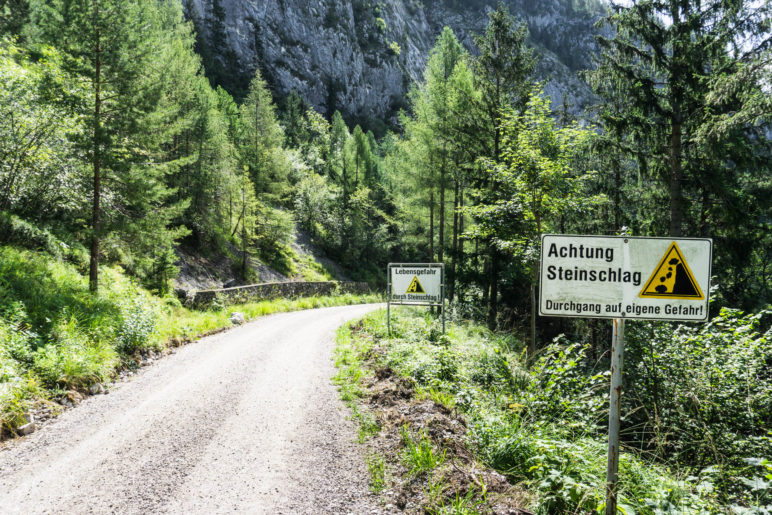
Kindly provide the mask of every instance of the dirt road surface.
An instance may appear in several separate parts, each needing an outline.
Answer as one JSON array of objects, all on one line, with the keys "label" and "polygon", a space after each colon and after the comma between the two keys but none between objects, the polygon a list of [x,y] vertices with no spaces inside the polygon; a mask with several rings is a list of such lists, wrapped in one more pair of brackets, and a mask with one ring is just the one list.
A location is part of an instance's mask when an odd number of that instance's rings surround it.
[{"label": "dirt road surface", "polygon": [[147,367],[130,380],[113,386],[109,395],[92,396],[31,436],[5,443],[0,453],[0,513],[273,513],[367,513],[380,513],[376,498],[368,492],[367,473],[361,451],[355,443],[357,431],[329,378],[335,373],[331,358],[335,329],[346,321],[361,316],[378,307],[371,305],[329,308],[273,315],[187,346]]}]

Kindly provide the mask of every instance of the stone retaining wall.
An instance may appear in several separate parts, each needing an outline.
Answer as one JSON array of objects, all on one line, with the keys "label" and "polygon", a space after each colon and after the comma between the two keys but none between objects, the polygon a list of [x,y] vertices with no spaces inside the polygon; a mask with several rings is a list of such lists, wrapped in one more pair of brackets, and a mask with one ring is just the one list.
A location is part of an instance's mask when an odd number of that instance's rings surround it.
[{"label": "stone retaining wall", "polygon": [[201,309],[209,306],[219,297],[224,304],[237,304],[279,298],[287,298],[317,296],[337,294],[366,294],[372,291],[368,284],[364,282],[284,282],[282,283],[267,283],[213,290],[207,290],[191,292],[180,291],[178,294],[186,305]]}]

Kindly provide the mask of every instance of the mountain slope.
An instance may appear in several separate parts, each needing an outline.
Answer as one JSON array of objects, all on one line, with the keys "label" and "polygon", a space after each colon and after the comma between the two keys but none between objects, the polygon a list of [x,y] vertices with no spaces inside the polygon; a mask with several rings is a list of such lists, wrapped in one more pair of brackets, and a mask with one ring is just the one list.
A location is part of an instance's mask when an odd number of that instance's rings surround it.
[{"label": "mountain slope", "polygon": [[[280,96],[295,90],[319,111],[330,114],[337,108],[350,121],[367,123],[392,117],[404,104],[405,95],[413,81],[420,80],[428,54],[442,28],[449,25],[468,48],[473,47],[472,34],[483,32],[495,2],[484,0],[462,2],[445,0],[383,0],[376,2],[361,0],[187,0],[185,9],[199,31],[199,46],[213,80],[239,96],[258,66]],[[534,45],[544,61],[538,70],[540,80],[549,80],[547,89],[556,104],[560,104],[564,93],[571,97],[572,110],[578,110],[591,95],[588,87],[576,77],[575,71],[590,66],[590,56],[594,50],[593,25],[603,7],[597,0],[550,0],[536,3],[523,0],[508,0],[507,4],[514,15],[528,23]]]}]

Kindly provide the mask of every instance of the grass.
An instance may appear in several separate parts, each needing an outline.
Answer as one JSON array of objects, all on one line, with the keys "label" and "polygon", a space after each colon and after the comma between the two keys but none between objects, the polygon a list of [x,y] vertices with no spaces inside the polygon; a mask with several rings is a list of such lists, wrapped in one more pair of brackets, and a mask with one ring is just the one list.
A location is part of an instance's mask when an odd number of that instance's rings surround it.
[{"label": "grass", "polygon": [[482,507],[485,503],[485,492],[478,496],[478,492],[474,489],[470,489],[464,496],[457,492],[447,500],[440,495],[437,499],[435,508],[428,510],[430,514],[443,515],[476,515],[482,512]]},{"label": "grass", "polygon": [[384,490],[386,483],[385,473],[386,467],[386,462],[384,457],[380,453],[373,452],[368,455],[367,462],[368,471],[370,476],[369,485],[371,491],[376,494],[381,492]]},{"label": "grass", "polygon": [[357,422],[359,433],[358,440],[362,443],[380,431],[380,426],[374,416],[367,409],[360,406],[358,401],[363,397],[364,393],[360,385],[361,380],[365,378],[370,372],[363,367],[363,357],[372,347],[372,341],[368,342],[360,339],[354,339],[350,326],[344,326],[338,329],[336,338],[337,346],[334,353],[335,364],[339,371],[333,378],[333,382],[339,387],[342,400],[346,403],[352,413],[352,418]]},{"label": "grass", "polygon": [[445,450],[437,451],[424,430],[414,435],[407,424],[404,424],[400,431],[403,447],[403,462],[407,466],[410,475],[417,476],[430,472],[442,465],[445,461]]},{"label": "grass", "polygon": [[235,311],[242,312],[247,320],[274,313],[381,301],[377,295],[349,295],[272,300],[224,307],[209,311],[195,311],[184,308],[176,298],[154,296],[125,275],[118,268],[100,267],[100,293],[94,297],[89,291],[87,277],[74,265],[52,257],[48,254],[0,246],[0,434],[10,434],[27,420],[27,416],[36,404],[70,390],[84,391],[94,384],[112,380],[118,368],[133,363],[137,353],[152,349],[161,350],[231,326],[230,314]]},{"label": "grass", "polygon": [[318,282],[331,281],[335,280],[332,275],[323,265],[318,262],[309,254],[298,254],[295,259],[300,274],[304,281],[309,282]]},{"label": "grass", "polygon": [[229,320],[231,313],[238,312],[243,313],[247,321],[258,317],[276,313],[337,306],[367,303],[375,303],[383,300],[377,295],[358,295],[346,294],[337,296],[325,297],[310,297],[295,299],[276,299],[229,306],[207,311],[196,311],[177,306],[166,311],[159,320],[158,329],[158,339],[163,342],[176,338],[195,338],[231,325]]},{"label": "grass", "polygon": [[[473,323],[457,322],[449,325],[444,337],[437,321],[423,310],[401,308],[392,310],[392,338],[387,337],[384,310],[374,312],[355,324],[355,330],[345,326],[338,333],[338,378],[343,397],[353,407],[364,394],[359,383],[372,374],[372,368],[389,367],[399,375],[413,379],[419,399],[430,399],[466,417],[468,431],[465,439],[480,461],[506,475],[512,483],[533,494],[529,509],[537,513],[589,513],[604,509],[607,441],[594,424],[573,417],[584,410],[594,412],[600,408],[582,398],[544,399],[555,392],[540,391],[546,374],[553,374],[556,382],[569,380],[571,371],[524,366],[523,344],[514,338],[493,333]],[[702,479],[688,477],[629,450],[621,454],[619,504],[628,513],[716,513],[715,497]],[[482,492],[446,494],[440,467],[445,459],[444,451],[436,448],[424,432],[402,427],[402,460],[411,477],[424,476],[429,483],[425,495],[431,513],[477,513]],[[558,407],[563,417],[542,409],[548,402]]]}]

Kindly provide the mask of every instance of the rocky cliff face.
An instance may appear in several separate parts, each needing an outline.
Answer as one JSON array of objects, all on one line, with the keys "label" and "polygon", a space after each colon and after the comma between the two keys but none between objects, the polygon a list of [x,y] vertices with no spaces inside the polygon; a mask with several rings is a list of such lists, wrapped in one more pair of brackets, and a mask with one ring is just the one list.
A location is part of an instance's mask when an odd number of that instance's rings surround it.
[{"label": "rocky cliff face", "polygon": [[[285,95],[294,90],[321,112],[330,113],[338,108],[350,120],[371,125],[375,120],[390,119],[405,103],[405,95],[413,81],[420,80],[428,54],[443,26],[449,25],[468,48],[472,48],[472,33],[482,33],[487,25],[488,13],[496,5],[491,0],[309,0],[187,0],[187,13],[194,21],[203,43],[225,79],[230,79],[231,89],[244,88],[258,66],[277,93]],[[596,0],[543,0],[538,2],[511,0],[507,2],[513,15],[527,22],[541,60],[537,73],[540,79],[548,81],[547,90],[557,105],[567,98],[572,110],[577,111],[590,95],[588,87],[576,77],[576,71],[589,65],[589,56],[594,49],[592,24],[600,6]],[[579,2],[584,6],[591,2],[595,7],[578,10],[571,7]]]}]

